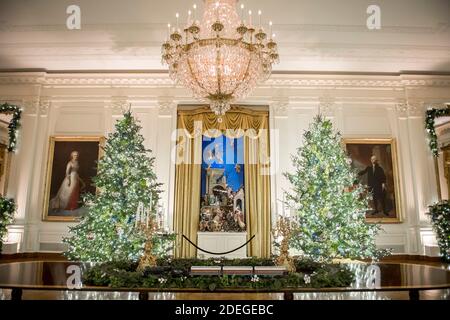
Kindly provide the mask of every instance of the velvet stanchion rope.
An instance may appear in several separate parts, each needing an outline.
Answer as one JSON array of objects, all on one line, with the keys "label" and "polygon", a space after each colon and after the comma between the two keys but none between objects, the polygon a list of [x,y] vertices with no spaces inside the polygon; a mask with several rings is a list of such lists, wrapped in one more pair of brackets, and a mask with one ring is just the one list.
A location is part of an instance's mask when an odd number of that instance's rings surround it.
[{"label": "velvet stanchion rope", "polygon": [[192,245],[199,250],[206,253],[214,255],[223,255],[231,253],[238,250],[243,247],[245,246],[249,243],[254,239],[256,235],[254,235],[246,242],[242,245],[232,250],[226,252],[218,253],[211,252],[200,248],[184,235],[183,234],[183,238],[189,242]]}]

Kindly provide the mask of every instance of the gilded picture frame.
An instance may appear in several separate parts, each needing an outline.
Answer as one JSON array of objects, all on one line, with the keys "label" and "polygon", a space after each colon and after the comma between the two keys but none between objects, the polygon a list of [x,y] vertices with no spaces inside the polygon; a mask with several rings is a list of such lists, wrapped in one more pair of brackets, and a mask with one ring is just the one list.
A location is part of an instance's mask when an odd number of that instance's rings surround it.
[{"label": "gilded picture frame", "polygon": [[9,131],[9,127],[11,123],[13,116],[11,112],[1,112],[0,115],[0,195],[6,197],[7,195],[8,186],[12,154],[8,149],[10,144]]},{"label": "gilded picture frame", "polygon": [[82,195],[85,193],[95,194],[97,191],[91,180],[97,175],[97,162],[103,155],[103,149],[106,139],[102,136],[50,136],[49,143],[46,174],[45,178],[42,221],[65,222],[76,222],[85,211],[85,207],[82,202]]},{"label": "gilded picture frame", "polygon": [[344,138],[343,143],[348,154],[351,159],[351,166],[357,170],[359,182],[366,186],[367,192],[372,193],[372,200],[369,201],[370,210],[366,214],[366,221],[376,223],[402,223],[402,217],[400,193],[400,188],[396,142],[394,138]]},{"label": "gilded picture frame", "polygon": [[3,196],[7,196],[7,192],[9,179],[11,160],[11,153],[7,151],[8,145],[1,142],[0,143],[0,195]]}]

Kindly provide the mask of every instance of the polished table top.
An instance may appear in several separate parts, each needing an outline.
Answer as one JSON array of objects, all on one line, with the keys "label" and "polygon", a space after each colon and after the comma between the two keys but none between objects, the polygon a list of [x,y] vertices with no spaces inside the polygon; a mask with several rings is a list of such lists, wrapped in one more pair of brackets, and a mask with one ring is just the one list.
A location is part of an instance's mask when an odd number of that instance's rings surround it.
[{"label": "polished table top", "polygon": [[[350,287],[330,288],[284,288],[270,292],[291,290],[296,292],[309,291],[351,291],[427,289],[439,289],[450,288],[450,268],[442,268],[423,265],[392,263],[383,263],[371,264],[356,263],[347,265],[355,272],[356,279]],[[87,266],[83,264],[74,262],[48,262],[36,261],[34,262],[19,262],[0,264],[0,288],[7,288],[68,290],[68,279],[74,270],[68,272],[68,267],[72,265],[80,266],[82,271]],[[121,288],[97,287],[82,285],[81,290],[110,291],[165,291],[169,292],[184,291],[205,291],[197,288],[188,289],[184,288]],[[216,292],[245,291],[266,291],[260,289],[242,288],[224,288],[215,290]]]}]

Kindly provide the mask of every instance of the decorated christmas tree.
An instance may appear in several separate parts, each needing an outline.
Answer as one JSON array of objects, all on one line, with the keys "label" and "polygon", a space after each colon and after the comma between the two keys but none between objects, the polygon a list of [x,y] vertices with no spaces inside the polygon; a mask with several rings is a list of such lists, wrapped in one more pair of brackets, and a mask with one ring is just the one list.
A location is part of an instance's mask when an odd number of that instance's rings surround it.
[{"label": "decorated christmas tree", "polygon": [[338,258],[372,258],[383,253],[376,249],[374,238],[379,230],[379,225],[366,223],[365,214],[368,209],[368,201],[370,196],[362,185],[357,183],[357,173],[352,169],[350,160],[342,146],[340,134],[333,130],[332,123],[321,116],[317,116],[308,131],[304,132],[304,145],[297,150],[297,154],[292,157],[295,173],[284,173],[292,185],[292,190],[287,196],[288,203],[296,214],[294,216],[296,228],[291,231],[290,247],[298,251],[303,256],[318,261],[328,261]]},{"label": "decorated christmas tree", "polygon": [[[142,208],[146,208],[146,212],[152,220],[156,219],[156,210],[160,191],[156,176],[153,170],[154,158],[149,157],[150,150],[145,149],[143,144],[144,138],[139,132],[140,127],[132,116],[129,110],[121,120],[117,121],[114,132],[110,134],[105,146],[103,157],[99,160],[97,175],[94,179],[94,183],[97,189],[97,195],[86,195],[87,213],[81,219],[79,224],[70,228],[71,237],[63,239],[68,245],[66,256],[73,260],[97,262],[114,261],[137,261],[143,253],[146,238],[146,234],[136,220],[142,217],[138,212],[143,212]],[[156,238],[154,243],[159,243]]]}]

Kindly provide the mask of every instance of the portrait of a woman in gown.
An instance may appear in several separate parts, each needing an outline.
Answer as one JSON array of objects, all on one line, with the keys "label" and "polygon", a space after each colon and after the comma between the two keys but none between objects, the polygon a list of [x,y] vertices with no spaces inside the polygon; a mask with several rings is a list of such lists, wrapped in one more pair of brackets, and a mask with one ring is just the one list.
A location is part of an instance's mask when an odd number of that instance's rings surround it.
[{"label": "portrait of a woman in gown", "polygon": [[49,207],[50,211],[56,211],[65,210],[72,211],[78,209],[79,207],[80,194],[81,190],[85,188],[85,184],[79,175],[79,151],[72,151],[70,155],[70,159],[66,165],[65,176],[57,193],[55,197],[51,199]]},{"label": "portrait of a woman in gown", "polygon": [[92,179],[97,175],[97,163],[102,154],[101,150],[104,143],[104,137],[98,136],[75,137],[69,136],[51,136],[50,139],[46,179],[44,189],[44,196],[43,221],[76,221],[87,212],[87,207],[83,201],[84,195],[90,194],[94,195],[97,191]]}]

